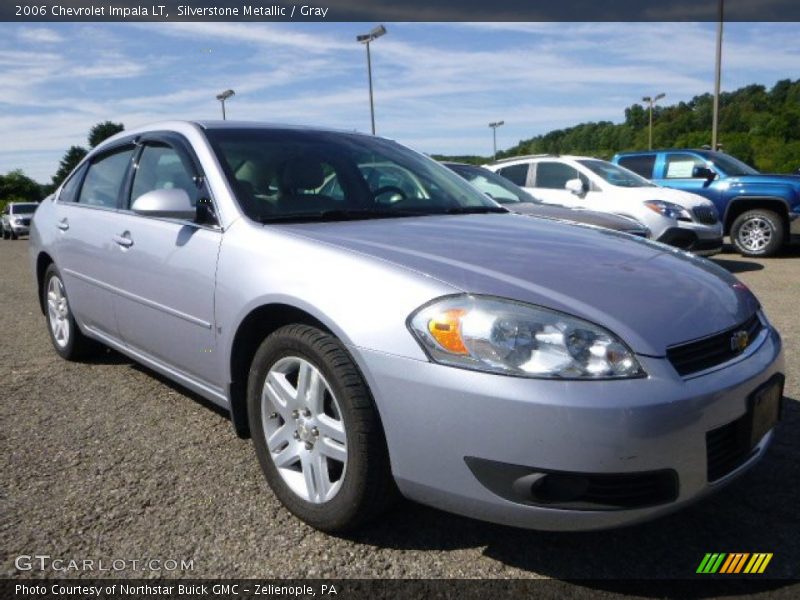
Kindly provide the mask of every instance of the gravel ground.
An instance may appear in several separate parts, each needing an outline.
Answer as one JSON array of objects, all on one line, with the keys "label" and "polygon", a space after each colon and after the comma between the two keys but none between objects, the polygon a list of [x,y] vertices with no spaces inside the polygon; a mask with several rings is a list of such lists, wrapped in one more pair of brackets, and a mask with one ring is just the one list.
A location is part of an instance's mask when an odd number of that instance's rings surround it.
[{"label": "gravel ground", "polygon": [[48,554],[54,557],[106,559],[194,559],[194,569],[188,572],[118,573],[127,576],[418,578],[689,578],[706,551],[774,552],[769,575],[796,579],[800,574],[800,522],[797,505],[800,476],[800,319],[800,247],[780,258],[750,261],[730,252],[717,260],[757,292],[769,316],[784,335],[787,364],[787,403],[776,441],[761,465],[722,492],[677,514],[643,525],[599,533],[557,534],[519,530],[461,518],[404,501],[379,523],[350,537],[331,537],[309,528],[282,509],[265,484],[249,441],[237,439],[226,415],[199,398],[113,352],[84,364],[61,361],[51,348],[29,274],[26,241],[0,242],[0,419],[0,539],[4,577],[38,575],[15,571],[14,558],[22,554]]}]

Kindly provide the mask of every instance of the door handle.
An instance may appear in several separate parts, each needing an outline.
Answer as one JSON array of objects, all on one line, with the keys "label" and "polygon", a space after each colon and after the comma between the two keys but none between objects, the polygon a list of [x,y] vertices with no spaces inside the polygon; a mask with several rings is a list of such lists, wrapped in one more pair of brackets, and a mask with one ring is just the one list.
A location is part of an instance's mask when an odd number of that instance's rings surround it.
[{"label": "door handle", "polygon": [[116,243],[120,246],[124,248],[128,248],[132,246],[134,242],[133,241],[130,236],[130,233],[127,231],[120,235],[114,235],[112,239]]},{"label": "door handle", "polygon": [[63,218],[62,220],[58,222],[57,227],[62,231],[67,231],[69,228],[69,226],[67,218]]}]

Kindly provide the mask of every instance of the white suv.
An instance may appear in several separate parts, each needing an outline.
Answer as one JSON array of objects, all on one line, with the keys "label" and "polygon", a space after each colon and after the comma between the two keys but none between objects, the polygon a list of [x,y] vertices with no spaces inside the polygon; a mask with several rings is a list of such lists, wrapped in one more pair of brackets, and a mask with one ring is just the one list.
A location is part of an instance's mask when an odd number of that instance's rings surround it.
[{"label": "white suv", "polygon": [[720,252],[722,247],[723,229],[714,204],[698,195],[656,185],[629,170],[606,161],[589,157],[544,155],[508,158],[485,166],[522,187],[544,202],[588,209],[631,217],[650,228],[653,239],[705,256],[709,256]]}]

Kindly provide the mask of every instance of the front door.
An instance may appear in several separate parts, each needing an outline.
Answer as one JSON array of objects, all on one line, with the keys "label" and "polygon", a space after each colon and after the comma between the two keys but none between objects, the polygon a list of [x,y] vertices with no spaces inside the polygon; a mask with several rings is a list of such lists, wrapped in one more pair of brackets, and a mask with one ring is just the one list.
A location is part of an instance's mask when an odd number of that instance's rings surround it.
[{"label": "front door", "polygon": [[170,136],[165,139],[142,140],[130,186],[130,194],[125,195],[114,238],[116,246],[113,261],[120,275],[116,312],[120,334],[126,346],[219,391],[223,384],[216,353],[214,302],[216,265],[223,232],[213,223],[200,223],[140,215],[130,210],[131,203],[145,193],[159,189],[180,188],[186,190],[194,204],[209,197],[196,159],[187,145]]}]

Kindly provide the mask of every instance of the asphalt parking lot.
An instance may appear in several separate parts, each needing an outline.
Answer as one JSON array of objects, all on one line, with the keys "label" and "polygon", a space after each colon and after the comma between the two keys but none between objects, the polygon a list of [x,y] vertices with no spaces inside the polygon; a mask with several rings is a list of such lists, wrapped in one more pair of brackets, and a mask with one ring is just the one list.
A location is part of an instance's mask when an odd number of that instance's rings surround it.
[{"label": "asphalt parking lot", "polygon": [[43,576],[38,572],[19,573],[13,561],[20,554],[45,554],[64,558],[194,559],[192,572],[153,573],[149,575],[207,577],[556,578],[560,579],[691,578],[705,552],[774,552],[769,571],[778,590],[800,577],[800,434],[800,247],[795,246],[779,259],[750,260],[728,251],[715,259],[753,289],[784,338],[787,370],[787,400],[775,442],[760,465],[722,492],[684,511],[647,524],[605,532],[560,534],[525,531],[474,521],[403,501],[379,523],[350,537],[331,537],[307,527],[281,507],[266,486],[249,441],[237,439],[225,413],[112,351],[89,363],[69,363],[59,359],[51,348],[29,270],[26,241],[0,242],[0,540],[4,577]]}]

